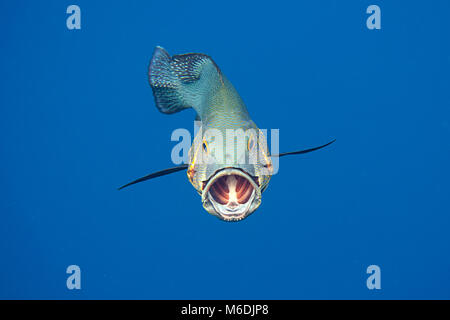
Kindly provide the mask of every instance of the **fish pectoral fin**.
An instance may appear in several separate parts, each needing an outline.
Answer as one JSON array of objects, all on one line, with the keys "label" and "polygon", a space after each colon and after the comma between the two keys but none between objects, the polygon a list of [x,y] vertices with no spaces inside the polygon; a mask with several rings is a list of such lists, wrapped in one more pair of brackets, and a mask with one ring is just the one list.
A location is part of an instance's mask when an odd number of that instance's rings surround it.
[{"label": "fish pectoral fin", "polygon": [[288,152],[282,153],[278,155],[273,155],[271,156],[278,157],[276,156],[280,157],[288,155],[294,155],[303,154],[318,150],[323,148],[335,142],[336,140],[337,139],[333,139],[333,140],[323,145],[316,147],[308,149],[297,151]]},{"label": "fish pectoral fin", "polygon": [[179,166],[166,169],[156,172],[150,174],[146,176],[140,178],[136,180],[122,186],[117,189],[120,190],[131,185],[141,182],[158,177],[166,175],[187,169],[188,165],[184,164]]}]

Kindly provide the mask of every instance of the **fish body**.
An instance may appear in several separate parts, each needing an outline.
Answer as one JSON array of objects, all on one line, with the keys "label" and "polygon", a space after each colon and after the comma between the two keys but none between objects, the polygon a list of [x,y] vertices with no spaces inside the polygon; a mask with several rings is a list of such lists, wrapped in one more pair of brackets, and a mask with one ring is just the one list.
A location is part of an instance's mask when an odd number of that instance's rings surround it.
[{"label": "fish body", "polygon": [[134,184],[179,171],[186,170],[189,181],[201,196],[203,207],[209,213],[225,221],[238,221],[247,217],[260,206],[262,194],[266,189],[274,171],[271,158],[309,153],[326,147],[336,140],[333,140],[321,146],[303,150],[287,152],[275,155],[269,154],[266,137],[251,119],[243,101],[234,87],[211,58],[205,54],[193,53],[171,56],[162,47],[156,47],[149,65],[149,80],[158,110],[166,114],[172,114],[191,107],[196,111],[199,128],[188,153],[188,163],[152,173],[124,185],[119,190]]},{"label": "fish body", "polygon": [[193,53],[171,56],[162,47],[156,47],[149,68],[149,81],[153,91],[157,108],[163,113],[170,114],[190,107],[196,111],[200,126],[189,151],[187,173],[188,179],[202,197],[202,204],[206,211],[226,221],[242,220],[256,210],[261,202],[261,195],[269,182],[273,168],[265,136],[252,120],[242,99],[234,87],[211,58],[206,55]]}]

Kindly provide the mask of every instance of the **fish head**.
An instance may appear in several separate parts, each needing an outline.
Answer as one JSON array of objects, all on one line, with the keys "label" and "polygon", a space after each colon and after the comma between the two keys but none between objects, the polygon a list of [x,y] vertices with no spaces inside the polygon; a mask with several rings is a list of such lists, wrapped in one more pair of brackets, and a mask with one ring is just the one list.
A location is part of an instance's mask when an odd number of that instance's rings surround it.
[{"label": "fish head", "polygon": [[201,129],[196,136],[189,152],[189,164],[187,172],[188,178],[201,197],[204,209],[209,213],[225,221],[238,221],[244,219],[256,210],[261,205],[261,197],[269,182],[273,171],[272,162],[268,152],[267,141],[263,132],[257,128],[252,127],[244,129],[225,129],[209,128],[205,131]]}]

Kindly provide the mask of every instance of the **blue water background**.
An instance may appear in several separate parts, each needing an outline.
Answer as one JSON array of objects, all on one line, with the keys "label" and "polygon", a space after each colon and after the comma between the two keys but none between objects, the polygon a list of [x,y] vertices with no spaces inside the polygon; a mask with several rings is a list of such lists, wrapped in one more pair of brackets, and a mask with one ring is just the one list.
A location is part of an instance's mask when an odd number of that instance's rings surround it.
[{"label": "blue water background", "polygon": [[[448,1],[121,1],[1,1],[0,6],[0,298],[53,299],[415,299],[450,299],[450,168],[450,34]],[[194,52],[209,53],[238,90],[255,122],[262,128],[280,128],[280,151],[288,151],[317,146],[335,137],[338,141],[329,148],[303,156],[282,158],[279,174],[273,177],[259,210],[241,223],[225,223],[207,214],[184,173],[176,173],[117,192],[117,187],[133,179],[170,166],[171,132],[178,127],[193,130],[193,110],[169,116],[157,112],[147,80],[147,64],[156,45],[164,46],[171,54]],[[66,29],[66,7],[72,3],[81,6],[82,30]],[[81,266],[82,290],[66,289],[66,267],[72,264]],[[381,30],[366,29],[366,8],[373,3],[381,6]],[[373,263],[381,268],[381,290],[366,289],[366,268]]]}]

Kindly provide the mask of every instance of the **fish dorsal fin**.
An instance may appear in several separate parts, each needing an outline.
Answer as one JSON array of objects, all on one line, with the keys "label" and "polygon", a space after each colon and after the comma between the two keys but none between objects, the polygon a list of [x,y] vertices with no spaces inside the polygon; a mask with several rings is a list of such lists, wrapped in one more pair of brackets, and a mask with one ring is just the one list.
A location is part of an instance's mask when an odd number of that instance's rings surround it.
[{"label": "fish dorsal fin", "polygon": [[157,108],[163,113],[169,114],[177,112],[187,108],[194,108],[200,114],[201,97],[208,93],[221,78],[220,70],[211,58],[204,54],[192,53],[170,56],[166,50],[160,47],[156,47],[151,60],[149,68],[149,83],[152,88]]}]

